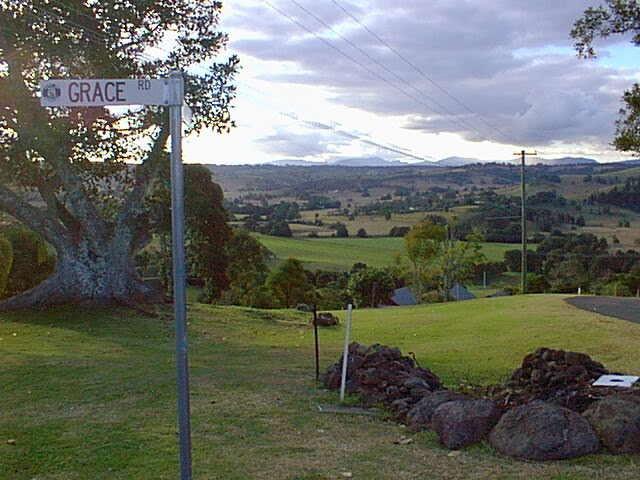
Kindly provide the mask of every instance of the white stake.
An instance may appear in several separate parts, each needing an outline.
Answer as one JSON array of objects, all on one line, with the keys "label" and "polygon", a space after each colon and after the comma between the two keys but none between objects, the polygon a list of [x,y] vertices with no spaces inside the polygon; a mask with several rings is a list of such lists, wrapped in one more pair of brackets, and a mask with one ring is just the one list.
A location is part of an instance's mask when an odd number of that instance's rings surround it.
[{"label": "white stake", "polygon": [[352,312],[352,304],[349,304],[347,311],[347,322],[346,327],[344,347],[343,360],[341,381],[340,400],[342,402],[344,401],[346,384],[347,368],[348,360],[349,340],[351,324]]}]

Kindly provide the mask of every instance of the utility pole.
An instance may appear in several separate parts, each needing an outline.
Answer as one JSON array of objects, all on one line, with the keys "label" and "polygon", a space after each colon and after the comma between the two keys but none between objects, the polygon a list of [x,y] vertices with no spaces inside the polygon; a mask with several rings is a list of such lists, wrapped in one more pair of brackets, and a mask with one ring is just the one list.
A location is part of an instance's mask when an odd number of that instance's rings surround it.
[{"label": "utility pole", "polygon": [[521,240],[522,244],[521,263],[521,293],[525,294],[527,290],[527,283],[526,279],[527,273],[527,240],[526,217],[526,192],[525,169],[525,160],[526,156],[536,156],[537,152],[530,153],[523,150],[521,152],[513,154],[521,156]]}]

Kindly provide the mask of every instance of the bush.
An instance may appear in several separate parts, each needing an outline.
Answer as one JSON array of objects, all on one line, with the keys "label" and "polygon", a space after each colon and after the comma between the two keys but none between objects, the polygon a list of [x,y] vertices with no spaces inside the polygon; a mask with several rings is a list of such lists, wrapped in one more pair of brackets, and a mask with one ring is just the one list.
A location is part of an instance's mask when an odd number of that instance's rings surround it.
[{"label": "bush", "polygon": [[11,296],[35,287],[51,275],[55,267],[55,256],[51,254],[45,241],[37,234],[31,230],[23,227],[12,227],[6,231],[5,237],[11,244],[13,251],[13,261],[9,272],[6,290]]},{"label": "bush", "polygon": [[336,234],[335,232],[336,237],[341,238],[345,238],[349,237],[349,233],[347,228],[344,224],[340,223],[337,223],[336,226]]},{"label": "bush", "polygon": [[606,284],[602,290],[602,294],[609,296],[628,297],[635,295],[628,286],[622,282],[618,281],[619,282],[614,282]]},{"label": "bush", "polygon": [[8,279],[13,261],[13,247],[9,240],[3,237],[0,237],[0,297],[4,296],[7,291],[7,287]]},{"label": "bush", "polygon": [[410,231],[410,227],[406,226],[395,226],[390,229],[388,236],[393,237],[403,237]]},{"label": "bush", "polygon": [[431,290],[422,294],[421,299],[422,303],[440,303],[444,302],[444,297],[443,293],[439,290]]},{"label": "bush", "polygon": [[527,275],[527,293],[543,293],[547,292],[550,288],[550,286],[543,275],[539,274],[531,274],[531,273]]}]

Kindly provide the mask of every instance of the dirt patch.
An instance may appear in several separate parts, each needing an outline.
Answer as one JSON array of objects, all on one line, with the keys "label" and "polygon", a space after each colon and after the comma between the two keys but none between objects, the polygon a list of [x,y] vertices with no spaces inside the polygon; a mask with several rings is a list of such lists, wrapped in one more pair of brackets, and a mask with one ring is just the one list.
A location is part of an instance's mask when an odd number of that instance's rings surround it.
[{"label": "dirt patch", "polygon": [[636,298],[629,298],[597,296],[577,296],[564,300],[569,304],[577,308],[637,323],[640,323],[640,299]]}]

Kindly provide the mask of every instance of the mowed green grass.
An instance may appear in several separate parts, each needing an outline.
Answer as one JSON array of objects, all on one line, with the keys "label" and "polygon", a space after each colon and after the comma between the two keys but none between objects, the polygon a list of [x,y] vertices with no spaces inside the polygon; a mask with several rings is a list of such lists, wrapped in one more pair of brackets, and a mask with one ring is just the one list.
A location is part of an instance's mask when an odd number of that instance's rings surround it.
[{"label": "mowed green grass", "polygon": [[[317,403],[337,403],[337,393],[322,391],[314,381],[313,332],[304,313],[288,311],[268,311],[191,304],[189,308],[191,399],[194,479],[248,480],[257,479],[315,480],[351,478],[373,480],[441,478],[454,479],[637,479],[640,475],[637,457],[600,454],[572,461],[549,463],[527,463],[499,456],[483,445],[453,455],[437,445],[433,433],[414,434],[412,445],[394,444],[409,434],[399,426],[375,418],[318,413]],[[62,309],[45,313],[2,314],[0,318],[0,478],[13,480],[54,479],[178,479],[178,440],[176,429],[174,337],[170,311],[163,311],[159,319],[143,318],[127,310],[84,311],[80,309]],[[527,296],[478,300],[454,304],[354,311],[352,339],[367,344],[376,342],[400,346],[405,354],[411,351],[452,388],[462,382],[491,383],[505,380],[526,353],[542,346],[584,351],[614,370],[631,373],[640,371],[640,325],[577,310],[565,303],[562,296]],[[339,328],[320,330],[321,369],[339,358],[344,333],[344,312],[338,312],[343,322]]]},{"label": "mowed green grass", "polygon": [[[360,262],[372,267],[383,267],[394,264],[398,257],[406,259],[404,239],[395,237],[353,238],[288,238],[263,235],[255,235],[280,261],[293,256],[302,261],[307,269],[344,270],[349,270],[354,263]],[[503,261],[505,251],[521,248],[519,244],[497,243],[482,243],[482,251],[489,261]],[[530,248],[536,248],[533,244]]]}]

